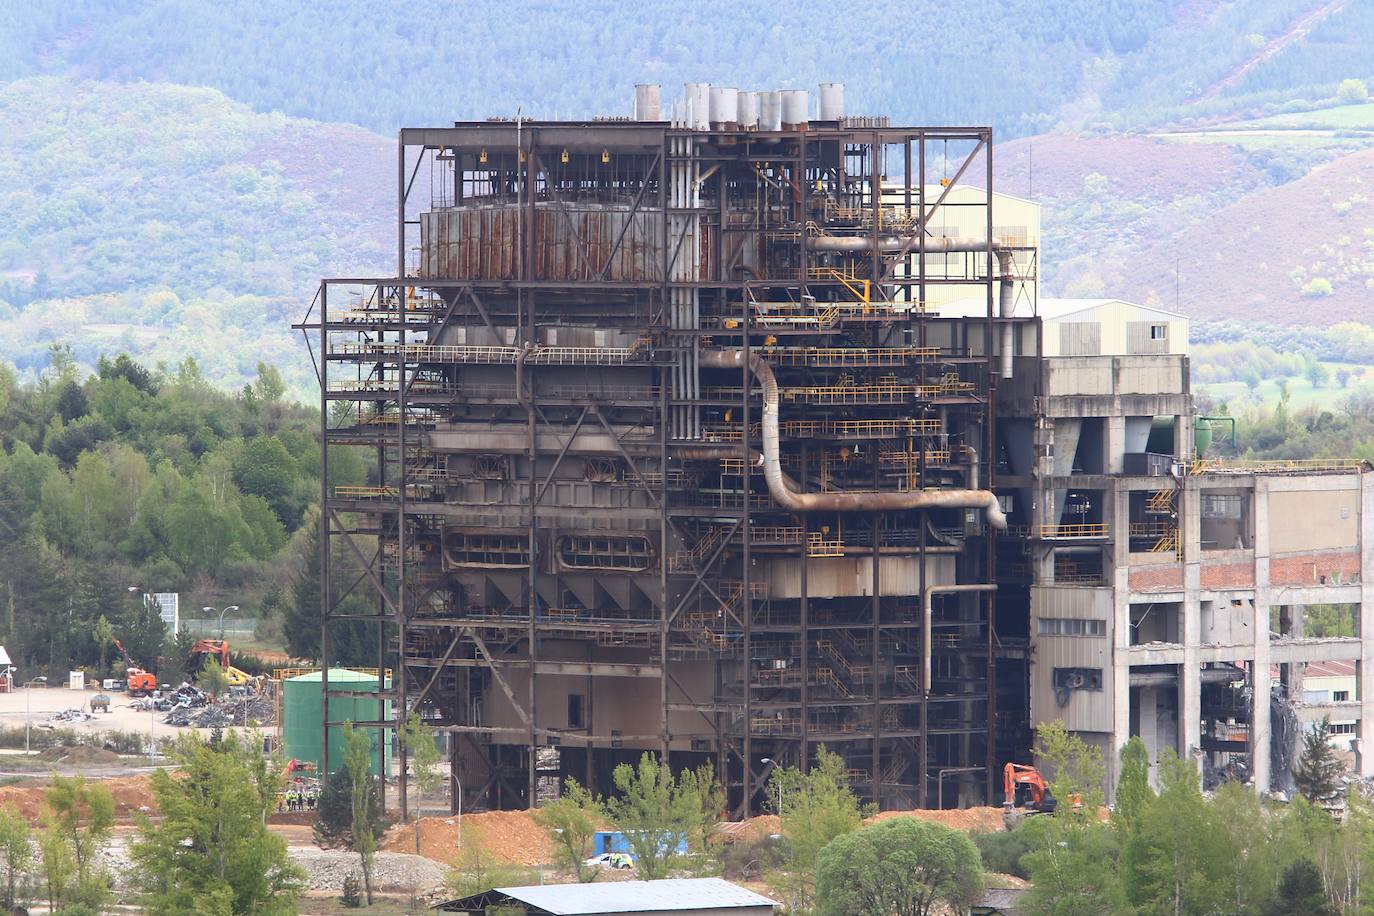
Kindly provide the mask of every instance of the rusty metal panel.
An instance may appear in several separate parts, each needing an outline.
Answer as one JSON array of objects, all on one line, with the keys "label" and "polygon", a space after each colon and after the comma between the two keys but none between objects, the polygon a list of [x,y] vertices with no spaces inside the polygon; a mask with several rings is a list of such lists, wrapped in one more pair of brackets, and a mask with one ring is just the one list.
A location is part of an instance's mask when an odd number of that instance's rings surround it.
[{"label": "rusty metal panel", "polygon": [[[633,213],[628,206],[596,206],[577,204],[540,203],[535,212],[533,248],[533,278],[544,280],[588,281],[597,279],[604,267],[606,281],[659,281],[662,276],[662,212],[643,209]],[[421,276],[431,279],[518,279],[520,264],[520,210],[514,206],[440,209],[421,214]],[[708,279],[714,274],[714,231],[701,233],[701,269],[696,279]]]}]

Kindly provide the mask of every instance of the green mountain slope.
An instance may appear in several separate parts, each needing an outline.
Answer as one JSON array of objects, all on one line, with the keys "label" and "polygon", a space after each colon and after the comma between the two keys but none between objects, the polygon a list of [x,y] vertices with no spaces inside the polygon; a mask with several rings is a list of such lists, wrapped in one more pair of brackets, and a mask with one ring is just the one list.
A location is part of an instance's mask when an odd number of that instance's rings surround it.
[{"label": "green mountain slope", "polygon": [[153,362],[196,357],[209,379],[230,383],[252,376],[259,359],[276,362],[300,386],[311,373],[287,325],[301,316],[322,275],[386,270],[395,235],[388,211],[395,156],[391,142],[360,129],[258,114],[214,91],[152,84],[125,85],[40,77],[0,85],[0,224],[0,328],[7,341],[5,356],[22,370],[35,371],[47,364],[47,346],[53,340],[71,343],[79,360],[91,365],[101,353],[125,349]]},{"label": "green mountain slope", "polygon": [[356,123],[387,133],[404,124],[515,114],[578,116],[626,112],[632,82],[652,80],[673,88],[691,79],[759,88],[810,86],[826,79],[847,82],[854,111],[890,113],[895,119],[923,123],[991,123],[1005,135],[1023,135],[1082,120],[1121,125],[1157,118],[1215,86],[1315,12],[1321,53],[1280,45],[1210,104],[1223,109],[1232,96],[1294,89],[1374,72],[1364,51],[1373,25],[1363,3],[1326,0],[1053,0],[922,0],[905,4],[860,0],[831,8],[802,0],[617,3],[613,0],[514,0],[499,4],[454,4],[431,0],[394,4],[323,0],[306,5],[253,0],[226,3],[207,0],[31,0],[0,25],[0,79],[56,73],[122,81],[149,80],[215,87],[261,111]]}]

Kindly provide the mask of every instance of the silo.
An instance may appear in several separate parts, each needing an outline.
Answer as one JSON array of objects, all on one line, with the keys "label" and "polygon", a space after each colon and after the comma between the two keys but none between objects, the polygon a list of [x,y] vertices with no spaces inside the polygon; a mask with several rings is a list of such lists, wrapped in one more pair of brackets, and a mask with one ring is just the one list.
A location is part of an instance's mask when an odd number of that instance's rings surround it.
[{"label": "silo", "polygon": [[739,122],[741,129],[752,130],[758,128],[759,116],[759,93],[752,91],[740,91],[738,98]]},{"label": "silo", "polygon": [[710,96],[710,83],[687,83],[684,87],[685,116],[688,128],[695,130],[709,130]]},{"label": "silo", "polygon": [[759,130],[774,132],[781,130],[782,120],[782,93],[778,91],[765,91],[759,93]]},{"label": "silo", "polygon": [[[283,682],[282,723],[283,752],[287,757],[322,765],[322,715],[323,693],[322,673],[317,671],[291,678]],[[377,701],[363,696],[330,697],[329,709],[331,722],[374,721],[379,718]],[[376,693],[379,688],[377,675],[336,668],[329,671],[330,688]],[[343,731],[342,726],[330,729],[329,752],[331,768],[337,770],[343,761]],[[371,729],[374,750],[372,772],[377,773],[375,749],[379,736],[386,744],[386,758],[388,769],[390,765],[390,731],[385,729]],[[381,718],[390,718],[391,701],[385,701]]]},{"label": "silo", "polygon": [[826,121],[838,121],[844,117],[844,83],[831,82],[819,84],[819,120]]},{"label": "silo", "polygon": [[661,87],[657,84],[637,84],[635,88],[634,109],[634,118],[638,121],[660,121],[661,103]]},{"label": "silo", "polygon": [[782,108],[781,112],[782,128],[786,130],[804,130],[809,120],[809,92],[805,90],[793,90],[782,90]]},{"label": "silo", "polygon": [[710,90],[710,125],[713,130],[737,130],[739,125],[739,113],[738,90],[732,87],[712,86]]}]

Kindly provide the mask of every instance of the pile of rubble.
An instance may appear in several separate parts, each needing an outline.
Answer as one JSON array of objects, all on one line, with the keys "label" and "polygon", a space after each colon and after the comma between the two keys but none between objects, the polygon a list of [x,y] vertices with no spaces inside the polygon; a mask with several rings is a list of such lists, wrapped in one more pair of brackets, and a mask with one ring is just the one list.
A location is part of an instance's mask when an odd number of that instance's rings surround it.
[{"label": "pile of rubble", "polygon": [[236,726],[270,726],[276,724],[276,705],[271,697],[261,693],[257,693],[246,696],[228,697],[220,701],[219,706],[232,717],[232,723]]},{"label": "pile of rubble", "polygon": [[134,708],[159,710],[167,713],[163,720],[167,724],[179,727],[211,728],[269,726],[275,724],[276,714],[275,704],[270,696],[256,692],[229,691],[215,700],[206,692],[186,683],[174,691],[142,700],[135,704]]},{"label": "pile of rubble", "polygon": [[88,721],[94,718],[92,714],[81,709],[72,708],[53,713],[42,725],[50,726],[67,723]]},{"label": "pile of rubble", "polygon": [[175,709],[164,718],[164,723],[180,727],[213,728],[220,728],[227,727],[233,724],[233,718],[217,706],[207,706],[199,709]]}]

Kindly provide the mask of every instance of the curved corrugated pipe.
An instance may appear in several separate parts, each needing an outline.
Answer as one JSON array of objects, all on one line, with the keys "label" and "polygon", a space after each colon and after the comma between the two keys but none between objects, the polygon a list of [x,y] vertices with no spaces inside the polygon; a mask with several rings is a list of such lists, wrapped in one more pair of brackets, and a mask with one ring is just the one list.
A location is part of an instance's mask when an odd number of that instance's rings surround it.
[{"label": "curved corrugated pipe", "polygon": [[990,491],[969,489],[941,490],[926,489],[915,492],[849,493],[801,493],[791,488],[781,468],[780,451],[779,396],[776,380],[769,365],[758,355],[739,349],[703,351],[700,355],[700,365],[707,368],[740,369],[747,363],[750,372],[760,383],[763,390],[762,438],[764,475],[772,498],[782,507],[797,513],[863,511],[898,511],[939,508],[949,509],[982,508],[990,525],[1003,530],[1008,525],[995,494]]},{"label": "curved corrugated pipe", "polygon": [[[971,253],[986,252],[990,246],[998,264],[999,294],[999,317],[1011,318],[1014,307],[1014,286],[1015,272],[1014,253],[1008,244],[997,238],[954,236],[931,236],[926,238],[924,247],[925,253]],[[872,250],[873,241],[872,237],[854,236],[817,236],[808,238],[806,247],[816,251],[843,252],[860,252]],[[1000,372],[1002,378],[1011,378],[1014,348],[1013,327],[1009,321],[1002,326]],[[910,235],[879,237],[879,249],[884,252],[901,251],[915,252]]]}]

